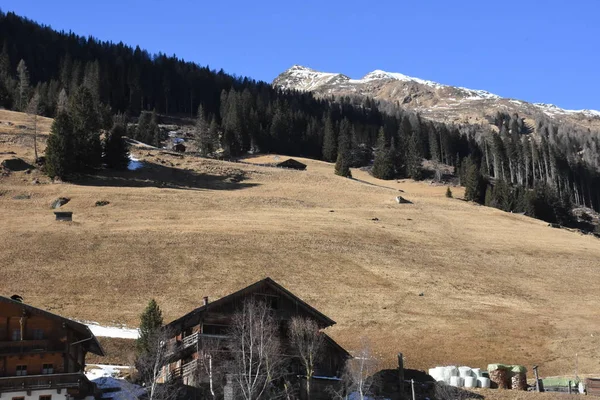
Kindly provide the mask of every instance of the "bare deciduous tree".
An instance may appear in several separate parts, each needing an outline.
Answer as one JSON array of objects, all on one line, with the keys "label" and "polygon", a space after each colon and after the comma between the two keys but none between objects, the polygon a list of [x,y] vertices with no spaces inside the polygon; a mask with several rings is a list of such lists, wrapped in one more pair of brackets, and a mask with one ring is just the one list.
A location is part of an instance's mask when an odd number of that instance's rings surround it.
[{"label": "bare deciduous tree", "polygon": [[178,381],[171,379],[167,373],[167,369],[162,367],[168,364],[169,354],[170,356],[168,343],[172,335],[166,330],[160,330],[148,337],[148,351],[141,353],[136,360],[136,366],[141,379],[147,388],[148,400],[173,400],[177,398],[180,386]]},{"label": "bare deciduous tree", "polygon": [[37,139],[37,125],[39,112],[40,102],[40,98],[39,94],[36,89],[36,91],[33,96],[29,102],[26,110],[28,115],[32,122],[34,133],[34,146],[35,162],[38,163]]},{"label": "bare deciduous tree", "polygon": [[322,352],[324,348],[325,339],[317,324],[314,320],[300,317],[293,317],[289,324],[288,336],[292,347],[298,356],[304,368],[306,381],[306,390],[307,398],[310,399],[310,394],[311,380],[314,374],[316,364],[322,356]]},{"label": "bare deciduous tree", "polygon": [[198,365],[196,376],[198,382],[207,381],[208,383],[210,395],[213,399],[217,398],[218,383],[222,381],[224,370],[222,367],[224,362],[224,357],[222,349],[222,342],[220,338],[204,337],[200,337],[197,343]]},{"label": "bare deciduous tree", "polygon": [[233,359],[230,370],[240,392],[239,396],[246,400],[255,400],[263,398],[271,398],[276,388],[274,384],[283,374],[283,361],[277,323],[273,316],[272,311],[265,303],[252,298],[244,302],[242,309],[234,315],[230,332],[230,338],[228,343],[230,352]]},{"label": "bare deciduous tree", "polygon": [[378,369],[380,363],[378,359],[373,355],[369,341],[363,337],[360,342],[360,348],[353,357],[347,361],[342,379],[343,383],[343,388],[341,391],[331,390],[331,394],[334,399],[341,400],[346,400],[352,397],[353,399],[364,400],[373,395],[373,391],[378,383],[374,376]]}]

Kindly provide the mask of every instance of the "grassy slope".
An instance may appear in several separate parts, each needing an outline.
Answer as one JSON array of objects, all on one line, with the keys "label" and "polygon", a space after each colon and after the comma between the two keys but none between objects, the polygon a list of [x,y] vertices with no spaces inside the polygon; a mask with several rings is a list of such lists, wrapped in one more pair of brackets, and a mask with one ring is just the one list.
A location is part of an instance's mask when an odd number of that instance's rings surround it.
[{"label": "grassy slope", "polygon": [[[404,352],[409,368],[426,368],[439,364],[465,364],[481,368],[492,362],[539,364],[543,375],[572,373],[578,352],[580,373],[597,373],[600,350],[600,316],[597,312],[598,275],[600,240],[548,227],[543,222],[444,197],[445,188],[407,181],[384,183],[354,169],[353,176],[384,188],[334,176],[332,164],[307,159],[308,170],[303,172],[170,156],[139,151],[135,154],[151,163],[147,169],[80,184],[29,184],[34,174],[16,173],[0,179],[0,209],[2,213],[0,252],[0,294],[22,293],[27,302],[69,317],[106,323],[125,323],[135,327],[139,314],[152,296],[159,301],[169,321],[200,305],[204,294],[215,299],[269,275],[338,322],[329,333],[350,350],[364,334],[372,339],[376,351],[392,366],[396,352]],[[74,223],[56,223],[48,204],[59,195],[73,199],[63,208],[74,211]],[[0,153],[9,149],[31,159],[31,148],[10,142],[0,143]],[[400,193],[415,204],[398,205],[393,198]],[[31,200],[13,200],[13,195],[31,193]],[[108,207],[94,207],[96,200],[110,200]],[[255,162],[273,162],[272,157],[258,157]]]}]

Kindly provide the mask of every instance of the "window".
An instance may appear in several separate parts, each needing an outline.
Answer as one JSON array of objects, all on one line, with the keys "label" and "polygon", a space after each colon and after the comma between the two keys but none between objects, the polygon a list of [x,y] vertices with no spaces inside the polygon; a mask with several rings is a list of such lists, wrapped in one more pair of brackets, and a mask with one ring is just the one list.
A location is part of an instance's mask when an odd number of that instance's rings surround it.
[{"label": "window", "polygon": [[25,398],[23,397],[13,397],[12,400],[25,400]]},{"label": "window", "polygon": [[42,374],[53,374],[54,372],[53,368],[53,364],[43,364]]},{"label": "window", "polygon": [[39,400],[51,400],[52,398],[52,396],[50,395],[41,395],[40,397],[39,395]]},{"label": "window", "polygon": [[21,330],[19,329],[14,329],[12,332],[12,341],[20,341],[21,339]]},{"label": "window", "polygon": [[27,366],[25,365],[17,365],[16,368],[16,376],[26,376],[27,374]]},{"label": "window", "polygon": [[202,329],[202,334],[207,335],[227,335],[228,331],[228,327],[224,325],[203,324]]},{"label": "window", "polygon": [[40,340],[44,339],[44,331],[41,329],[34,329],[33,332],[33,339],[36,340]]},{"label": "window", "polygon": [[273,310],[278,310],[279,308],[279,297],[276,295],[267,294],[263,294],[257,293],[258,294],[254,294],[255,298],[260,301],[265,303],[267,307],[268,307]]}]

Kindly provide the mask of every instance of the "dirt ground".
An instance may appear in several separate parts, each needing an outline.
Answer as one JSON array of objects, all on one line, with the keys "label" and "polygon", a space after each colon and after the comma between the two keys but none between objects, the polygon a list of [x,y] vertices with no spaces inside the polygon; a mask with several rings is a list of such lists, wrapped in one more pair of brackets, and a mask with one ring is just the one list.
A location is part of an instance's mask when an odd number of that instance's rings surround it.
[{"label": "dirt ground", "polygon": [[[493,362],[539,366],[543,375],[572,374],[577,363],[579,373],[600,373],[600,315],[598,309],[600,243],[599,239],[549,227],[542,221],[468,203],[459,198],[445,199],[446,187],[420,182],[378,180],[359,170],[352,170],[355,181],[333,175],[333,164],[299,158],[309,166],[305,172],[169,155],[155,150],[133,151],[144,163],[142,170],[108,173],[74,183],[52,183],[39,172],[14,172],[0,178],[0,294],[22,294],[28,303],[68,317],[114,325],[120,323],[136,326],[143,308],[151,298],[157,298],[168,322],[201,305],[203,296],[216,299],[268,275],[337,322],[328,333],[348,350],[355,349],[362,335],[371,339],[376,354],[393,367],[397,352],[404,352],[407,368],[425,369],[438,365],[466,365],[482,368]],[[0,137],[0,153],[10,151],[32,163],[34,155],[29,143],[7,133]],[[73,223],[56,222],[49,204],[59,196],[72,199],[62,209],[75,212]],[[246,160],[258,163],[275,162],[272,155]],[[414,204],[398,204],[394,198],[400,194]],[[462,197],[462,189],[453,186],[454,197]],[[99,199],[111,202],[104,207],[94,206]]]}]

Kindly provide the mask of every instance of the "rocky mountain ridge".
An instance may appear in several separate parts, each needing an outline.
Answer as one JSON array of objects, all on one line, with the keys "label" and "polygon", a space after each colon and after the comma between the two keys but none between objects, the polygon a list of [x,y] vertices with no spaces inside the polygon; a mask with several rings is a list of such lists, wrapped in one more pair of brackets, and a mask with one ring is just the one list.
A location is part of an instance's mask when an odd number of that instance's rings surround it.
[{"label": "rocky mountain ridge", "polygon": [[600,130],[600,111],[592,110],[566,110],[551,104],[533,103],[515,99],[504,98],[484,90],[478,90],[447,85],[402,74],[376,70],[369,73],[360,79],[353,79],[343,74],[321,72],[299,65],[295,65],[279,75],[272,84],[281,88],[312,92],[318,96],[367,96],[411,110],[416,111],[431,119],[446,122],[478,124],[487,124],[494,115],[499,111],[509,114],[517,113],[532,124],[541,118],[549,119],[557,124],[570,123],[582,128]]}]

